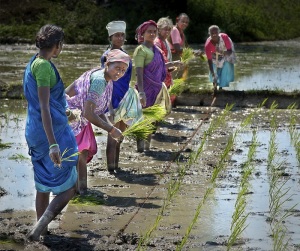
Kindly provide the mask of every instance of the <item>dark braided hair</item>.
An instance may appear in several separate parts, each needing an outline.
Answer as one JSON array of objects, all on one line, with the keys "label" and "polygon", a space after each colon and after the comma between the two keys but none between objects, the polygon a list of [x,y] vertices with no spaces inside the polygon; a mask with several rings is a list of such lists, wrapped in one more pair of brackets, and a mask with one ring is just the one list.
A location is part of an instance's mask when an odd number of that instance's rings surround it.
[{"label": "dark braided hair", "polygon": [[61,27],[59,27],[55,25],[47,24],[40,28],[39,32],[37,33],[35,41],[36,43],[37,48],[42,49],[50,49],[54,46],[59,44],[59,43],[63,42],[64,37],[64,33]]}]

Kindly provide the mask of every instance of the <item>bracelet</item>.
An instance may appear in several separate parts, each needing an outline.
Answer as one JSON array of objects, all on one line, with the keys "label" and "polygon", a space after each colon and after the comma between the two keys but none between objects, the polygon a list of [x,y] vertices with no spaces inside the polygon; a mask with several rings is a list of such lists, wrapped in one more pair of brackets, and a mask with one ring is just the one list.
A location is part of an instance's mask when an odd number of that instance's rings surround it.
[{"label": "bracelet", "polygon": [[115,131],[115,127],[113,125],[112,128],[109,132],[109,134],[113,133]]},{"label": "bracelet", "polygon": [[145,96],[145,92],[139,92],[139,96]]},{"label": "bracelet", "polygon": [[50,149],[53,147],[58,146],[58,144],[53,144],[49,146],[49,150]]},{"label": "bracelet", "polygon": [[68,111],[70,113],[66,116],[69,118],[70,117],[72,113],[71,110],[68,109],[67,111],[66,109],[66,113]]}]

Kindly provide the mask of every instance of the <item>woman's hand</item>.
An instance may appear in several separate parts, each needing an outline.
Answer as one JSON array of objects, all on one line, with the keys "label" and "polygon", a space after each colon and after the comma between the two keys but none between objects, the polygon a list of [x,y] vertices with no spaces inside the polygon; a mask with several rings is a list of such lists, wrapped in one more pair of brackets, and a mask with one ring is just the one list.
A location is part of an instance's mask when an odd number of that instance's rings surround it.
[{"label": "woman's hand", "polygon": [[146,103],[147,101],[145,92],[139,92],[139,98],[142,106],[145,107],[146,105]]},{"label": "woman's hand", "polygon": [[119,142],[120,141],[122,141],[123,137],[122,132],[121,130],[115,127],[112,127],[112,128],[109,133],[112,138]]},{"label": "woman's hand", "polygon": [[56,166],[60,167],[61,165],[61,156],[59,146],[58,144],[53,144],[55,145],[50,146],[49,151],[49,156],[52,161],[54,164],[54,166]]}]

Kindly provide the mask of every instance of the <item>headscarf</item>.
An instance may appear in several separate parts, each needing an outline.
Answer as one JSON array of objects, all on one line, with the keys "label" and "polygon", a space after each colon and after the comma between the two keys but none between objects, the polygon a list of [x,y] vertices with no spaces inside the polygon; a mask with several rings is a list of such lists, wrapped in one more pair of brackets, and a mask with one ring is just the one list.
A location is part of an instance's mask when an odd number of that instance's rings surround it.
[{"label": "headscarf", "polygon": [[139,42],[137,43],[141,43],[145,40],[144,39],[143,35],[147,29],[150,25],[155,25],[153,26],[157,27],[157,25],[155,21],[151,20],[147,21],[143,23],[139,26],[138,26],[136,30],[136,34],[135,39]]},{"label": "headscarf", "polygon": [[109,37],[116,33],[121,32],[121,33],[125,33],[126,27],[126,23],[123,21],[113,21],[109,23],[108,23],[106,27],[106,28],[108,31],[108,33]]},{"label": "headscarf", "polygon": [[107,62],[123,62],[127,64],[127,66],[129,66],[130,60],[131,59],[130,56],[121,50],[119,49],[114,49],[110,51],[107,55]]}]

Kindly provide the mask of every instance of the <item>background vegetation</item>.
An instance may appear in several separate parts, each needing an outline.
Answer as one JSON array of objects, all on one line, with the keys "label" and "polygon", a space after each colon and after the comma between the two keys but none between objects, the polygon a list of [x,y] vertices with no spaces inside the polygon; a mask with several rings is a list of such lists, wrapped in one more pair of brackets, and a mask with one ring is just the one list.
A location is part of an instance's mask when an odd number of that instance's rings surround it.
[{"label": "background vegetation", "polygon": [[132,44],[136,43],[134,37],[136,27],[143,22],[150,19],[157,21],[160,17],[169,16],[175,24],[176,16],[183,11],[190,16],[191,21],[186,33],[189,43],[204,43],[207,37],[207,30],[210,25],[217,24],[224,32],[228,33],[235,42],[269,40],[279,40],[300,37],[300,4],[299,0],[189,0],[185,1],[167,0],[95,0],[0,0],[0,43],[33,42],[36,33],[41,26],[47,23],[53,23],[63,27],[66,34],[66,43],[107,44],[107,32],[105,28],[106,24],[113,20],[124,20],[127,24],[127,43]]}]

